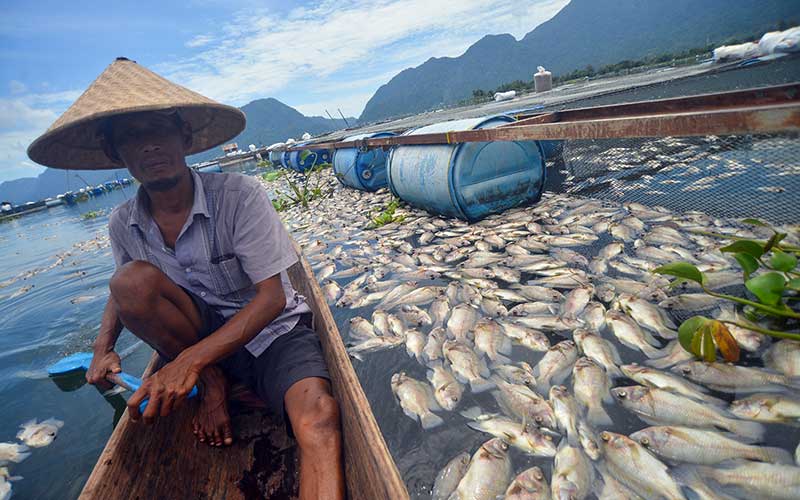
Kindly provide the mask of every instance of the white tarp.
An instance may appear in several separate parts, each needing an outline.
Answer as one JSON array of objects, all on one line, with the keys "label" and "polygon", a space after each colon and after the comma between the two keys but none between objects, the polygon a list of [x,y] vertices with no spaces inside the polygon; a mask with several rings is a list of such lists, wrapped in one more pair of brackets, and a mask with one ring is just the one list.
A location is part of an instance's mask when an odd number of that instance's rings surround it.
[{"label": "white tarp", "polygon": [[494,100],[497,102],[514,99],[516,96],[516,91],[512,90],[511,91],[503,92],[498,92],[494,94]]},{"label": "white tarp", "polygon": [[759,49],[759,44],[755,42],[749,42],[743,44],[719,47],[714,50],[713,55],[714,62],[723,62],[743,59],[747,59],[763,55]]}]

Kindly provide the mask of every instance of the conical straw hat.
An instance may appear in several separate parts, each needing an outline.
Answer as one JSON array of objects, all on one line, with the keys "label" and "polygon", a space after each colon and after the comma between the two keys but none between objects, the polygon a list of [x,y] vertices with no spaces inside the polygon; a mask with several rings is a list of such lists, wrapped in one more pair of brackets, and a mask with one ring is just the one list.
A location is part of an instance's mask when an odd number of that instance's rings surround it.
[{"label": "conical straw hat", "polygon": [[244,114],[237,108],[221,104],[179,85],[173,83],[126,58],[117,58],[89,87],[72,105],[69,109],[52,124],[47,131],[30,145],[27,151],[29,157],[37,163],[54,168],[87,170],[120,168],[119,164],[114,162],[105,155],[101,145],[102,125],[109,117],[130,112],[177,110],[183,120],[189,123],[192,129],[192,147],[185,153],[189,155],[207,150],[233,138],[244,129],[246,120]]}]

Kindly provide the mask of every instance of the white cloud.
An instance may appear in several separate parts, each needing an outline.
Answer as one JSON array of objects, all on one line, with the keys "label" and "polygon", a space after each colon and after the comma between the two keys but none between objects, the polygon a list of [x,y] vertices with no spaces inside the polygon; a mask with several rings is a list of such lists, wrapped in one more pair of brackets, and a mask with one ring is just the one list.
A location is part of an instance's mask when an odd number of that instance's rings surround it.
[{"label": "white cloud", "polygon": [[[562,8],[569,0],[545,0],[521,3],[516,0],[462,0],[458,2],[435,0],[390,0],[379,5],[367,0],[323,0],[315,4],[296,8],[283,15],[270,11],[250,11],[237,13],[216,33],[196,37],[188,42],[200,50],[190,59],[163,63],[153,69],[191,88],[218,100],[240,105],[250,100],[275,94],[292,95],[297,107],[320,111],[326,107],[335,109],[337,102],[348,101],[348,113],[357,114],[379,85],[404,68],[422,63],[430,57],[458,56],[470,45],[488,33],[509,33],[519,38]],[[206,38],[215,40],[213,46],[203,44]],[[329,94],[329,101],[320,100],[321,94]],[[361,104],[355,104],[355,96],[361,96]]]},{"label": "white cloud", "polygon": [[9,83],[9,89],[11,94],[19,94],[23,93],[27,91],[27,86],[23,83],[19,81],[15,80],[11,80]]},{"label": "white cloud", "polygon": [[55,120],[80,93],[76,90],[51,93],[26,94],[9,98],[0,98],[0,181],[21,177],[38,175],[45,168],[30,161],[27,156],[26,151],[29,144],[49,127]]},{"label": "white cloud", "polygon": [[191,48],[196,48],[204,46],[214,40],[213,36],[206,35],[198,35],[193,38],[185,43],[185,46]]}]

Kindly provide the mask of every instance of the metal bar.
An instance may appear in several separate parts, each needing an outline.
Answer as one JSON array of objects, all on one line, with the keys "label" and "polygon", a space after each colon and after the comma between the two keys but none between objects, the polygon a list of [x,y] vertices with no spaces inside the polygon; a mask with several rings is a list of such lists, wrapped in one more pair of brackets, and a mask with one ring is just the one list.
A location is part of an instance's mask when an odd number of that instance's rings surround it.
[{"label": "metal bar", "polygon": [[706,111],[746,106],[750,107],[783,104],[797,101],[800,96],[800,83],[792,83],[784,85],[685,97],[617,104],[543,113],[523,114],[517,115],[519,121],[502,126],[505,127],[514,127],[522,125],[555,121],[572,121],[582,119],[594,119],[641,115],[653,115],[697,111]]},{"label": "metal bar", "polygon": [[601,139],[644,137],[723,135],[793,131],[800,131],[800,101],[788,104],[718,110],[703,112],[690,112],[545,123],[486,129],[368,139],[364,141],[330,142],[296,147],[288,150],[352,148],[365,145],[372,148],[400,145],[421,145],[503,141]]}]

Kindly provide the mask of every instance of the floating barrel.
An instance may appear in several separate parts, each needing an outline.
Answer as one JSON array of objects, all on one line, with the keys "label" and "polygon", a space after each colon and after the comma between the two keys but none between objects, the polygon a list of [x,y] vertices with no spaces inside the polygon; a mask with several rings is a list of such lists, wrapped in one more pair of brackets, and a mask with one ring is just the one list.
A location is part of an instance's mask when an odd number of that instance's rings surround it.
[{"label": "floating barrel", "polygon": [[[433,213],[474,221],[516,206],[534,203],[541,197],[545,179],[545,163],[541,146],[535,141],[515,142],[487,142],[446,145],[401,145],[392,150],[389,157],[387,172],[389,187],[394,194],[410,204]],[[493,128],[514,121],[512,117],[500,115],[495,117],[459,120],[431,125],[408,131],[403,135],[410,135]]]},{"label": "floating barrel", "polygon": [[269,161],[271,162],[273,166],[277,166],[281,164],[281,161],[282,151],[273,150],[269,152]]},{"label": "floating barrel", "polygon": [[282,151],[280,157],[280,163],[283,168],[287,169],[291,169],[292,167],[290,166],[289,159],[291,152],[287,151]]},{"label": "floating barrel", "polygon": [[[315,166],[325,163],[331,163],[331,155],[329,150],[323,149],[314,149],[310,148],[297,151],[293,151],[289,153],[288,162],[289,168],[290,168],[298,172],[304,172],[311,169]],[[298,144],[297,146],[302,146],[302,144]]]},{"label": "floating barrel", "polygon": [[[333,156],[333,166],[334,172],[340,182],[346,186],[365,191],[375,191],[387,185],[386,170],[387,152],[380,148],[371,149],[364,151],[357,148],[336,149]],[[352,141],[373,138],[390,137],[397,134],[389,132],[379,132],[381,133],[355,135],[344,139],[344,141]]]}]

